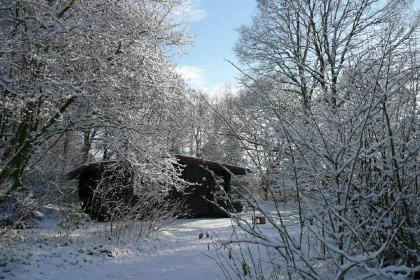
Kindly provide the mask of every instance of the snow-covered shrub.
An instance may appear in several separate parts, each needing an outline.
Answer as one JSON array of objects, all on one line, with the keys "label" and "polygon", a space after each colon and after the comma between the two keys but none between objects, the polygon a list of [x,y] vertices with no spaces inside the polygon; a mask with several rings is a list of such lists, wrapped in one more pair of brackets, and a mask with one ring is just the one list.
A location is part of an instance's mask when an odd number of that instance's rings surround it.
[{"label": "snow-covered shrub", "polygon": [[64,230],[68,234],[82,227],[87,228],[93,225],[89,215],[83,212],[80,204],[75,203],[65,206],[64,205],[60,208],[59,215],[59,219],[56,226],[60,230]]},{"label": "snow-covered shrub", "polygon": [[26,229],[36,227],[39,221],[44,219],[44,215],[39,211],[42,201],[33,195],[32,192],[24,191],[25,192],[18,193],[8,197],[0,201],[0,211],[2,215],[0,217],[0,228],[6,231],[12,229]]},{"label": "snow-covered shrub", "polygon": [[[93,194],[92,201],[86,204],[87,209],[85,209],[92,217],[101,219],[108,222],[104,234],[108,236],[113,236],[118,239],[121,237],[128,237],[141,238],[162,230],[179,216],[185,214],[182,200],[173,200],[169,194],[172,189],[182,190],[186,184],[183,180],[179,178],[178,169],[174,168],[170,159],[166,159],[153,173],[151,169],[138,169],[127,161],[107,166],[102,174],[101,179],[96,186]],[[168,169],[164,169],[165,164],[169,164]],[[162,170],[168,170],[163,173]]]},{"label": "snow-covered shrub", "polygon": [[[253,243],[269,251],[273,261],[251,257],[241,258],[250,266],[248,278],[256,278],[261,265],[271,266],[264,278],[271,272],[281,278],[277,271],[289,278],[320,279],[341,279],[354,273],[364,274],[360,277],[418,278],[420,273],[420,240],[419,143],[419,49],[420,16],[411,14],[409,3],[398,1],[381,2],[380,9],[371,1],[286,1],[259,1],[259,13],[251,26],[241,28],[241,37],[236,51],[249,69],[242,80],[245,89],[242,94],[244,123],[249,129],[238,136],[249,150],[248,155],[258,168],[267,197],[274,202],[275,209],[268,211],[247,190],[242,194],[255,211],[266,217],[269,225],[279,233],[275,238],[269,237],[259,228],[240,216],[232,215],[233,220],[248,235],[233,238],[221,244],[252,244],[241,249],[246,253]],[[283,186],[294,191],[295,203],[286,204],[295,217],[295,224],[290,224],[278,196]],[[241,276],[242,265],[230,263]]]}]

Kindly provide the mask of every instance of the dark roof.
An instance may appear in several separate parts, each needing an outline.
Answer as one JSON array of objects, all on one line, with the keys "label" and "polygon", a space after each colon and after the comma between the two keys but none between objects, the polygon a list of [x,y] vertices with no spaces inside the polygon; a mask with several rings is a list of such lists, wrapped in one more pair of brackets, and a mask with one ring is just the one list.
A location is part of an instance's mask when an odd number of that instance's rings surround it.
[{"label": "dark roof", "polygon": [[228,164],[220,163],[219,162],[202,159],[187,156],[179,155],[174,155],[179,161],[181,164],[186,163],[184,164],[189,164],[204,165],[210,168],[218,169],[223,170],[228,169],[232,174],[237,175],[245,175],[252,172],[251,171],[250,169],[237,166]]},{"label": "dark roof", "polygon": [[[180,164],[191,164],[207,166],[211,169],[216,169],[223,170],[228,169],[232,174],[237,175],[245,175],[252,172],[250,169],[223,163],[191,157],[180,155],[173,155],[178,159]],[[110,160],[108,161],[104,161],[89,163],[84,164],[73,170],[67,173],[67,179],[76,179],[83,173],[92,172],[97,170],[101,168],[102,166],[112,164],[120,162],[116,160]]]},{"label": "dark roof", "polygon": [[118,162],[117,160],[112,160],[108,161],[104,161],[89,163],[84,164],[71,171],[67,173],[67,179],[77,179],[81,173],[85,173],[95,171],[101,168],[101,166],[107,165],[110,164],[114,164]]}]

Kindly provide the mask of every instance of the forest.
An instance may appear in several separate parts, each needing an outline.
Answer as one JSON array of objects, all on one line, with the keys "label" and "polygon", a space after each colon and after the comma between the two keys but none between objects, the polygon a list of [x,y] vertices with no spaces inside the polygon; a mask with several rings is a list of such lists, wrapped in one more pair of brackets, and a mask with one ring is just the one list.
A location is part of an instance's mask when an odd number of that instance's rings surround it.
[{"label": "forest", "polygon": [[[173,246],[187,241],[168,235],[193,221],[199,225],[194,234],[212,267],[207,279],[420,279],[420,13],[409,0],[256,0],[252,21],[237,30],[239,37],[233,49],[240,63],[226,62],[239,73],[238,84],[226,84],[216,97],[192,85],[177,71],[176,58],[183,55],[186,47],[194,43],[194,37],[180,15],[187,0],[0,0],[0,279],[46,279],[24,272],[25,263],[15,261],[24,246],[54,251],[60,246],[72,253],[92,257],[104,253],[115,257],[128,248],[140,247],[152,255],[151,246]],[[168,192],[185,190],[192,184],[180,177],[182,170],[176,154],[245,168],[250,173],[244,177],[231,174],[231,186],[245,211],[224,210],[229,218],[217,220],[183,219],[183,201],[167,201]],[[90,162],[121,162],[105,172],[95,191],[99,196],[112,198],[112,210],[106,222],[93,221],[83,210],[78,200],[78,185],[66,177],[69,172]],[[128,169],[138,198],[134,204],[128,205],[118,192],[128,184],[116,178],[126,178]],[[46,238],[42,227],[49,215],[57,216],[56,222]],[[92,263],[98,271],[87,276],[95,277],[108,268],[97,258]],[[156,269],[145,274],[143,279],[165,279]],[[96,229],[98,235],[79,244],[79,237]],[[33,248],[27,263],[36,270]],[[67,267],[65,279],[79,279]],[[64,269],[53,263],[43,271]],[[230,193],[224,192],[226,204],[232,203]],[[256,224],[256,217],[264,217],[265,225]],[[200,274],[191,274],[191,279],[206,279]],[[123,273],[114,262],[110,269]],[[227,227],[218,235],[217,226]]]}]

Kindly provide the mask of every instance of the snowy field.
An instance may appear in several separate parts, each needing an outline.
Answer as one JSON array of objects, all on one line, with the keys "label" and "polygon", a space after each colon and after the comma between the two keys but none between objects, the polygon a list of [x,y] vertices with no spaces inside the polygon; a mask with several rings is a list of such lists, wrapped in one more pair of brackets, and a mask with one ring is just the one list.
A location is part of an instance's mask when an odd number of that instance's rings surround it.
[{"label": "snowy field", "polygon": [[[53,215],[49,215],[40,225],[38,229],[22,231],[14,234],[8,233],[8,237],[3,237],[0,262],[0,279],[58,279],[62,280],[71,279],[161,279],[224,279],[223,272],[214,260],[216,256],[211,238],[217,238],[223,239],[230,238],[232,234],[232,227],[231,220],[226,218],[187,219],[179,220],[163,231],[154,236],[136,241],[115,240],[99,236],[101,223],[87,230],[76,230],[68,236],[59,233],[55,225],[57,220]],[[275,234],[268,225],[263,225],[267,234]],[[250,214],[244,214],[247,218]]]}]

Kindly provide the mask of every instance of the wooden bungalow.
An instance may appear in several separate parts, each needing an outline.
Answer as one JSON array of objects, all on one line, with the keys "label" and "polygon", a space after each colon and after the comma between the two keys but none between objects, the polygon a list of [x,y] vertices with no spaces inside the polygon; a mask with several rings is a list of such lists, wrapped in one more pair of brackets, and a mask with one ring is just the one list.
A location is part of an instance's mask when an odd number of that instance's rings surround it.
[{"label": "wooden bungalow", "polygon": [[[181,178],[188,182],[195,183],[182,192],[170,192],[170,199],[180,199],[185,200],[188,216],[195,217],[226,217],[227,215],[223,209],[230,211],[241,212],[242,208],[241,203],[231,198],[231,175],[245,175],[251,171],[242,167],[226,164],[221,164],[217,162],[179,155],[175,155],[179,163],[183,167]],[[82,203],[85,210],[90,213],[98,213],[97,205],[92,200],[94,196],[94,192],[100,179],[113,174],[105,174],[107,166],[111,164],[117,164],[119,161],[103,161],[101,162],[86,164],[68,173],[68,179],[79,179],[79,198]],[[126,203],[132,203],[132,197],[135,197],[132,187],[125,187],[115,195],[126,198]],[[132,181],[132,175],[126,171],[126,174],[117,178],[119,184],[129,186]],[[229,203],[225,202],[228,197]]]}]

